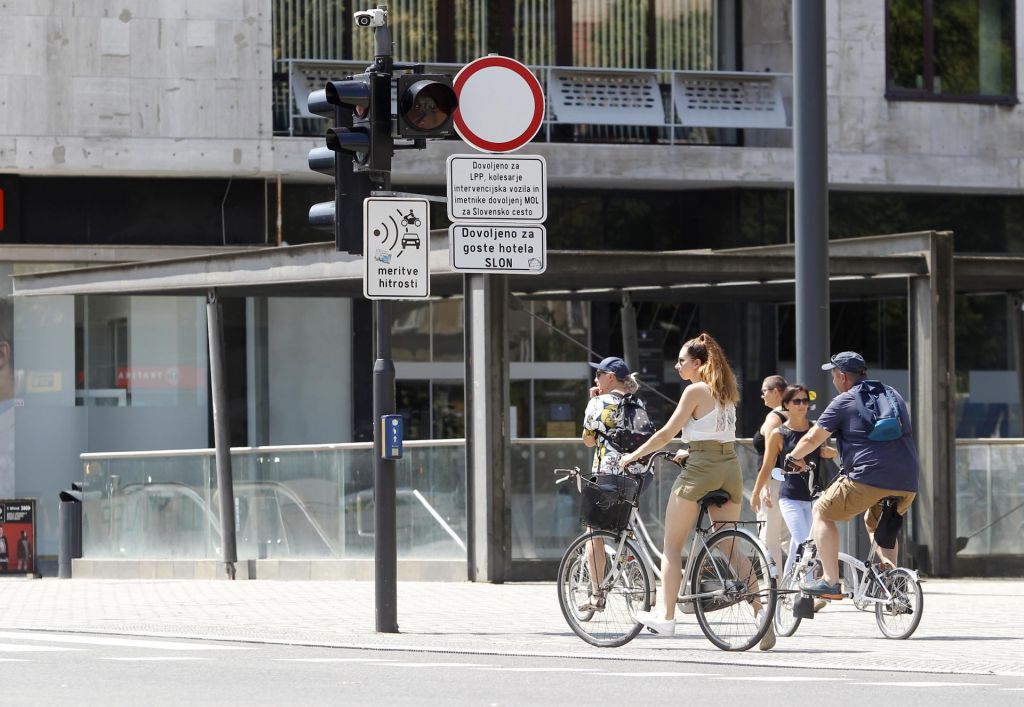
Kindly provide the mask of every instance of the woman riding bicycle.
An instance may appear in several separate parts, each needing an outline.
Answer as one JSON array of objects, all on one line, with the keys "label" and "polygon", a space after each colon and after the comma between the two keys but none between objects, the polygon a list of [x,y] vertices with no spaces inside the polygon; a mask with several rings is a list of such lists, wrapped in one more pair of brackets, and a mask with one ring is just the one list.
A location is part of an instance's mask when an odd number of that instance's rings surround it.
[{"label": "woman riding bicycle", "polygon": [[[680,431],[683,441],[689,443],[689,455],[682,451],[675,459],[687,462],[673,486],[666,509],[662,567],[663,590],[661,611],[637,612],[636,619],[658,635],[672,636],[675,631],[674,615],[681,582],[683,545],[700,512],[699,500],[707,493],[722,489],[728,494],[729,500],[721,506],[709,509],[712,519],[718,523],[739,521],[743,492],[741,471],[735,451],[736,403],[740,397],[735,377],[721,348],[709,334],[703,333],[682,345],[675,368],[681,378],[689,382],[668,422],[638,449],[620,458],[620,465],[624,467],[665,446]],[[769,628],[759,646],[765,651],[774,645],[775,637]],[[755,616],[762,611],[761,602],[755,598],[751,603]]]}]

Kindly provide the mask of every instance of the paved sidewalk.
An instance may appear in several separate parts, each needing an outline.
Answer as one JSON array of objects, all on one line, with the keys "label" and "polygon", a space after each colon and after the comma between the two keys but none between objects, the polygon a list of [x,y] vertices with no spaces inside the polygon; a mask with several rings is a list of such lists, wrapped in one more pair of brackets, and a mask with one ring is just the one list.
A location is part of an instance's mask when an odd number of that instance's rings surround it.
[{"label": "paved sidewalk", "polygon": [[683,616],[674,639],[658,638],[645,633],[623,648],[599,650],[584,643],[571,632],[560,613],[553,584],[401,583],[398,590],[399,635],[374,633],[374,586],[372,582],[328,582],[157,580],[42,580],[0,580],[0,628],[108,633],[395,650],[431,650],[444,652],[617,658],[633,660],[796,667],[1024,676],[1024,625],[1019,608],[1024,597],[1024,580],[929,580],[924,583],[924,613],[920,627],[909,641],[884,640],[872,614],[856,611],[849,602],[829,606],[812,621],[804,621],[793,638],[780,639],[774,651],[729,653],[718,650],[703,636],[693,616]]}]

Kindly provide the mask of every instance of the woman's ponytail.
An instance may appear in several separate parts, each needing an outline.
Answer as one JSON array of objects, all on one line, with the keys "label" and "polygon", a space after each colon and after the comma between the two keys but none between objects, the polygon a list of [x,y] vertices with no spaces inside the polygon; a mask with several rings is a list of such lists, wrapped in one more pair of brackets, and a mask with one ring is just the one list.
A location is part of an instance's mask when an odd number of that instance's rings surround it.
[{"label": "woman's ponytail", "polygon": [[631,394],[637,392],[639,389],[639,382],[636,376],[636,373],[630,373],[623,381],[624,389],[627,394]]},{"label": "woman's ponytail", "polygon": [[740,397],[738,387],[735,376],[720,346],[709,333],[704,332],[695,338],[688,341],[683,347],[692,358],[701,362],[700,375],[702,381],[708,384],[715,399],[722,404],[738,402]]}]

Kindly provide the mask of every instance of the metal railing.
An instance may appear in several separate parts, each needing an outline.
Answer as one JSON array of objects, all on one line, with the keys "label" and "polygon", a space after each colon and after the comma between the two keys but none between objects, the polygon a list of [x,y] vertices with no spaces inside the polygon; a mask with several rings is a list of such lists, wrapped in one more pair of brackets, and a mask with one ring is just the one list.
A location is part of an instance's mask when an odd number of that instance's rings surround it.
[{"label": "metal railing", "polygon": [[[280,557],[372,557],[372,445],[368,443],[233,448],[239,558]],[[85,557],[182,558],[216,557],[220,541],[212,449],[82,454],[85,472],[84,533]],[[959,556],[1024,555],[1024,439],[959,439],[956,448],[957,534],[962,538]],[[399,557],[465,559],[467,533],[464,440],[406,441],[406,456],[398,463]],[[554,484],[553,468],[569,466],[590,467],[591,452],[575,438],[521,438],[512,440],[511,542],[513,559],[556,559],[579,530],[578,494]],[[668,463],[660,469],[641,506],[643,517],[658,541],[664,508],[677,470]],[[747,494],[757,471],[757,459],[747,440],[739,440],[738,451]],[[744,517],[751,515],[744,498]],[[846,524],[859,533],[859,524]]]},{"label": "metal railing", "polygon": [[[539,65],[530,67],[545,87],[547,103],[543,123],[543,139],[547,142],[576,141],[631,141],[712,144],[711,130],[725,130],[728,136],[736,128],[785,129],[791,126],[783,103],[784,85],[791,81],[791,75],[779,73],[645,69],[617,69]],[[287,77],[288,92],[275,91],[275,101],[288,100],[287,112],[275,107],[275,113],[286,116],[285,125],[275,129],[289,136],[321,135],[324,121],[305,110],[306,96],[329,80],[366,71],[367,62],[285,59],[279,63]],[[427,71],[456,75],[462,64],[425,63]],[[567,138],[554,129],[560,126],[574,126],[574,133]]]}]

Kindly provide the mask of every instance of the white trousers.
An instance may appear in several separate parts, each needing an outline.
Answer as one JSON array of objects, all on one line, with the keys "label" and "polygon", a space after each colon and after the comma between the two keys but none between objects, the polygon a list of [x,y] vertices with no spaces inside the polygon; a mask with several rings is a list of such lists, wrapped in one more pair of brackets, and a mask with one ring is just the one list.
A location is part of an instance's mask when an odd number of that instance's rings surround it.
[{"label": "white trousers", "polygon": [[768,549],[777,569],[782,567],[783,548],[791,544],[790,534],[779,505],[779,492],[781,481],[774,479],[770,479],[767,486],[771,494],[772,508],[762,504],[757,516],[757,521],[764,521],[761,526],[760,537]]},{"label": "white trousers", "polygon": [[789,571],[796,559],[796,552],[799,544],[810,537],[811,531],[813,502],[781,498],[778,504],[791,536],[789,547],[789,552],[783,574]]}]

